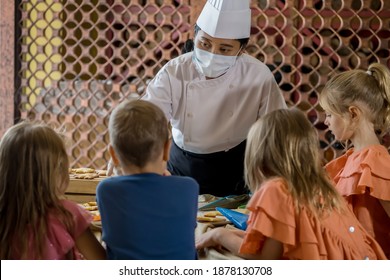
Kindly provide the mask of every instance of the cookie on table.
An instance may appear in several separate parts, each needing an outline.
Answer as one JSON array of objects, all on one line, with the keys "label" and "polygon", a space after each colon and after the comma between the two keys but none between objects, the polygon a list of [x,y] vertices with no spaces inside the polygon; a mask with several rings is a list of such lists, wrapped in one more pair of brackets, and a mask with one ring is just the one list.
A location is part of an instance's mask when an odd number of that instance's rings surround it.
[{"label": "cookie on table", "polygon": [[200,216],[199,216],[197,218],[198,223],[199,222],[222,222],[227,220],[223,218],[208,217]]},{"label": "cookie on table", "polygon": [[96,170],[92,168],[74,168],[76,169],[71,169],[71,173],[80,174],[85,174],[96,173]]},{"label": "cookie on table", "polygon": [[94,179],[99,177],[99,174],[95,173],[81,173],[79,174],[75,174],[73,177],[73,178],[78,179]]}]

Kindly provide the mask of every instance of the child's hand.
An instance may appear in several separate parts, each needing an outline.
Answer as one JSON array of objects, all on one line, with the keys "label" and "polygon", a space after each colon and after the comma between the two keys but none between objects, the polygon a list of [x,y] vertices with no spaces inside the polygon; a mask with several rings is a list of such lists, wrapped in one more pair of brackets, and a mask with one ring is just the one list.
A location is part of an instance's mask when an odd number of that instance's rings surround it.
[{"label": "child's hand", "polygon": [[224,228],[215,228],[217,229],[213,229],[201,235],[196,239],[195,244],[197,249],[201,249],[209,247],[215,247],[220,245],[218,241],[219,237],[220,236],[221,236],[226,229]]}]

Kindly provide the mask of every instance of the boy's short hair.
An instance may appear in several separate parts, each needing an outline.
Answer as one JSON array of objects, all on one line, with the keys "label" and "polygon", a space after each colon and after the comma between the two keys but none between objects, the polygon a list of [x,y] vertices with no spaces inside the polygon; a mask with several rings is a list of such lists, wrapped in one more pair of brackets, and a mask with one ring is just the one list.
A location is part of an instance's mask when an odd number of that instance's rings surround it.
[{"label": "boy's short hair", "polygon": [[169,137],[168,122],[162,110],[155,105],[147,101],[139,100],[122,102],[111,114],[109,122],[109,132],[111,144],[113,147],[121,164],[131,164],[142,168],[149,162],[156,160],[163,150],[165,144]]}]

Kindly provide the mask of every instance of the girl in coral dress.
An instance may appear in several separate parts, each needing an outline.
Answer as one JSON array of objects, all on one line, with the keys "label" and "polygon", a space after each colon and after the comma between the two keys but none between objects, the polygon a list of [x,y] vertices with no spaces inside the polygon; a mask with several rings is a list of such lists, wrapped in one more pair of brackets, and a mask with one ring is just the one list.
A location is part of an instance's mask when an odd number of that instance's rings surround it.
[{"label": "girl in coral dress", "polygon": [[92,219],[89,213],[73,202],[64,200],[63,196],[69,182],[68,165],[68,159],[62,138],[55,131],[45,125],[21,123],[10,128],[1,139],[0,146],[0,236],[1,240],[0,253],[0,259],[105,259],[105,251],[90,230],[89,225]]},{"label": "girl in coral dress", "polygon": [[390,156],[387,149],[380,144],[381,136],[390,130],[390,73],[386,67],[377,63],[370,65],[368,71],[353,70],[341,73],[332,78],[325,86],[320,96],[320,102],[326,113],[325,123],[338,141],[348,141],[353,146],[342,156],[330,162],[326,167],[338,190],[345,198],[363,227],[378,241],[388,258],[390,258]]},{"label": "girl in coral dress", "polygon": [[246,207],[251,211],[246,231],[232,230],[225,228],[218,228],[205,233],[196,240],[197,249],[214,246],[222,246],[241,257],[253,259],[385,259],[385,255],[378,244],[363,228],[337,191],[329,180],[321,164],[321,157],[319,151],[317,134],[303,113],[297,110],[282,109],[268,114],[256,122],[250,129],[245,157],[245,180],[254,195]]}]

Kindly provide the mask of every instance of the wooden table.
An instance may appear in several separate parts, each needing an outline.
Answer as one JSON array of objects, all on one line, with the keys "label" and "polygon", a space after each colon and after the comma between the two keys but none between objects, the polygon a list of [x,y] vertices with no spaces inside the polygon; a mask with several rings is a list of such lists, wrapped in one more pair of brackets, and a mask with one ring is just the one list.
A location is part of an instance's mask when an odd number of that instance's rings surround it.
[{"label": "wooden table", "polygon": [[78,179],[70,178],[70,180],[68,188],[65,193],[65,195],[68,199],[77,203],[84,203],[94,201],[96,201],[96,188],[99,182],[108,177],[102,176],[101,177],[93,179]]}]

